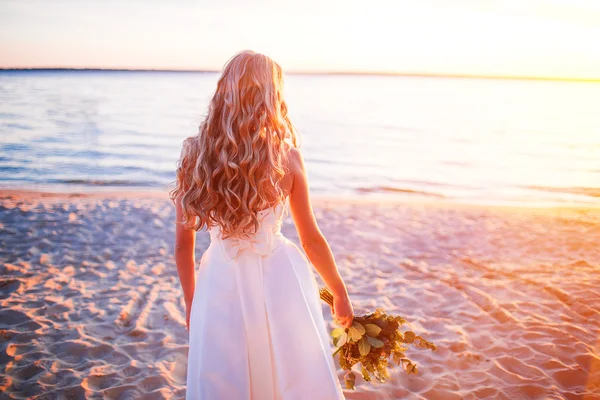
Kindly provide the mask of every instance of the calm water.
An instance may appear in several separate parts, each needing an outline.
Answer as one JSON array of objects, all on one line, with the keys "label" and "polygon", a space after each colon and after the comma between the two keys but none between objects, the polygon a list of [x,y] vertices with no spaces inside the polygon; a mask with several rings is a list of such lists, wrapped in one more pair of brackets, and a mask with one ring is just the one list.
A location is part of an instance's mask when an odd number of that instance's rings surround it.
[{"label": "calm water", "polygon": [[[591,83],[358,76],[323,76],[289,75],[286,82],[286,91],[292,117],[303,137],[302,147],[314,194],[352,196],[422,196],[472,203],[563,204],[600,204],[600,84]],[[196,133],[219,75],[212,73],[135,72],[48,72],[0,72],[0,186],[63,189],[163,188],[174,180],[174,169],[183,138]]]}]

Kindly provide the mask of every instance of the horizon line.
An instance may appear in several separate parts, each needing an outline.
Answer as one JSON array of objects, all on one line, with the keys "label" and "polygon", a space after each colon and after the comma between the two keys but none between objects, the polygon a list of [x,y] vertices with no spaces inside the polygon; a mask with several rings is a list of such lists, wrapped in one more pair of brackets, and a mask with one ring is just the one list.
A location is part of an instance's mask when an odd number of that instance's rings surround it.
[{"label": "horizon line", "polygon": [[[595,78],[589,77],[564,77],[542,76],[518,75],[465,74],[455,73],[402,72],[380,71],[297,71],[291,70],[284,73],[291,75],[307,75],[376,76],[420,77],[425,78],[444,78],[467,79],[511,80],[563,81],[570,82],[589,82],[600,83],[600,77]],[[9,68],[1,67],[0,71],[23,71],[27,72],[44,71],[65,71],[88,72],[167,72],[190,73],[220,73],[222,70],[212,69],[176,69],[132,68],[98,68],[56,67],[25,67]]]}]

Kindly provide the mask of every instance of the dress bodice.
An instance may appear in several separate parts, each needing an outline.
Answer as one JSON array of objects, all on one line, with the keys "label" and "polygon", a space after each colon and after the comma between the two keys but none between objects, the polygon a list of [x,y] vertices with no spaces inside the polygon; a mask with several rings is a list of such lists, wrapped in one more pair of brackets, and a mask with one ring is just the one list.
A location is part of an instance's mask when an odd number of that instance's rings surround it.
[{"label": "dress bodice", "polygon": [[258,212],[258,217],[260,222],[258,230],[248,238],[237,238],[233,237],[222,239],[220,227],[216,226],[211,228],[209,231],[211,238],[211,243],[219,243],[227,259],[236,259],[242,251],[250,251],[262,256],[269,256],[279,242],[281,238],[281,229],[283,217],[284,207],[283,203],[279,203],[272,207]]}]

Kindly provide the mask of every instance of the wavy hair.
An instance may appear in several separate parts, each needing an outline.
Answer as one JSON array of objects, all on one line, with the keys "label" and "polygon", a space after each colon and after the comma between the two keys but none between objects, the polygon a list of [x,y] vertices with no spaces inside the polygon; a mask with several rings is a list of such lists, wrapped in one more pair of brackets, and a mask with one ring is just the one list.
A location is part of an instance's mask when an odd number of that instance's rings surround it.
[{"label": "wavy hair", "polygon": [[286,159],[290,146],[297,147],[297,131],[289,119],[287,106],[283,96],[283,72],[280,66],[267,56],[251,51],[243,51],[230,59],[224,68],[204,121],[200,124],[199,133],[184,140],[180,157],[177,164],[175,188],[169,194],[171,201],[180,201],[183,212],[183,224],[196,230],[220,226],[222,237],[245,237],[257,231],[259,224],[258,212],[286,198],[279,184],[286,173]]}]

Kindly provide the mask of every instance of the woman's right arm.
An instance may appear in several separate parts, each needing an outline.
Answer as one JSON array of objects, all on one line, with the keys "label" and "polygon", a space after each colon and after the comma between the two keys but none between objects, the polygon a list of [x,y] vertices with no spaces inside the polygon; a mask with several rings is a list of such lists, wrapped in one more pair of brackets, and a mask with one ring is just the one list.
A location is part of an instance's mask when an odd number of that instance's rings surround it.
[{"label": "woman's right arm", "polygon": [[181,201],[181,195],[175,199],[176,207],[176,218],[177,222],[175,234],[175,259],[178,275],[182,288],[186,310],[186,325],[188,329],[192,303],[195,290],[195,248],[196,230],[186,228],[183,224],[179,223],[183,217]]},{"label": "woman's right arm", "polygon": [[318,227],[310,201],[309,189],[305,167],[301,153],[295,148],[291,148],[289,155],[289,165],[293,178],[292,187],[290,193],[290,209],[303,248],[307,256],[333,295],[334,299],[334,305],[332,309],[333,316],[341,324],[346,327],[351,325],[353,317],[353,311],[345,285],[336,265],[332,252],[324,236]]}]

